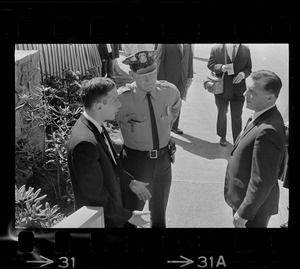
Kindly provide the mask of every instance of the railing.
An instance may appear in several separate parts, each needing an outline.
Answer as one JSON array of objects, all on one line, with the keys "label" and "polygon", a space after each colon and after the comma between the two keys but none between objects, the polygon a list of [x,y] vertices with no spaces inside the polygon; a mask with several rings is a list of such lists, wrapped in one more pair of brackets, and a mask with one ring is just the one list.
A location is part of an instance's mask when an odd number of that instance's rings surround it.
[{"label": "railing", "polygon": [[102,207],[83,206],[72,214],[57,224],[52,227],[53,228],[105,228],[103,207]]},{"label": "railing", "polygon": [[101,73],[101,58],[98,49],[97,44],[15,44],[15,50],[39,50],[40,59],[39,66],[41,70],[42,75],[50,76],[55,75],[62,77],[62,70],[68,68],[75,72],[79,71],[84,75],[88,69],[96,69],[99,77]]}]

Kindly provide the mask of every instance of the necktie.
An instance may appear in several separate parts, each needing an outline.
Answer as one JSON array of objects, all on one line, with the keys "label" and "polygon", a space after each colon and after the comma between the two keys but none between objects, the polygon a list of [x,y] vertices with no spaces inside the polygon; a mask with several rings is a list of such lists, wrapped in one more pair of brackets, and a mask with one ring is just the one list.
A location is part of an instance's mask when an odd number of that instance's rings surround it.
[{"label": "necktie", "polygon": [[234,61],[236,54],[236,45],[233,45],[232,59],[232,63]]},{"label": "necktie", "polygon": [[252,116],[250,116],[247,121],[245,126],[243,130],[242,128],[242,130],[234,142],[234,145],[236,145],[241,138],[241,137],[252,120],[253,119]]},{"label": "necktie", "polygon": [[251,115],[248,119],[244,128],[243,130],[244,132],[252,120],[253,119]]},{"label": "necktie", "polygon": [[151,99],[151,95],[149,91],[146,95],[147,97],[149,107],[151,122],[152,135],[153,141],[153,149],[159,149],[159,140],[157,128],[155,116],[153,108]]},{"label": "necktie", "polygon": [[103,125],[102,124],[102,128],[103,132],[101,133],[103,136],[105,142],[110,153],[113,160],[115,164],[117,164],[113,153],[109,142],[109,135],[107,131]]},{"label": "necktie", "polygon": [[183,44],[179,44],[180,49],[182,54],[183,54]]}]

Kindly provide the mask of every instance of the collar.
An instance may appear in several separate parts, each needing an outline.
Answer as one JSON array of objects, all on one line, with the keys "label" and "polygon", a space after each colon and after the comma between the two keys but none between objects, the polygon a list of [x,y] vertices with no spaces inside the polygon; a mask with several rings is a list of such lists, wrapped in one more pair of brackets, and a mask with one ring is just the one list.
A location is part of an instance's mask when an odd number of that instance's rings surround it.
[{"label": "collar", "polygon": [[[153,91],[155,90],[150,90],[152,91],[149,91],[150,94],[153,99],[156,100],[156,92]],[[148,92],[147,92],[145,92],[145,99],[148,97],[146,96]]]},{"label": "collar", "polygon": [[82,113],[86,118],[87,119],[93,123],[97,128],[101,135],[102,131],[102,127],[99,123],[86,113],[86,111],[85,111]]},{"label": "collar", "polygon": [[273,105],[267,108],[257,112],[254,112],[253,117],[252,117],[254,122],[255,118],[256,119],[265,112],[275,106],[277,104],[273,104]]},{"label": "collar", "polygon": [[147,97],[146,96],[147,93],[150,92],[152,98],[156,101],[157,97],[157,91],[160,89],[155,85],[154,89],[153,87],[149,92],[149,90],[147,91],[143,89],[141,89],[136,85],[137,90],[135,92],[142,100],[146,100]]},{"label": "collar", "polygon": [[233,50],[233,46],[235,45],[236,47],[236,51],[237,51],[240,45],[241,44],[226,44],[226,47],[229,49]]}]

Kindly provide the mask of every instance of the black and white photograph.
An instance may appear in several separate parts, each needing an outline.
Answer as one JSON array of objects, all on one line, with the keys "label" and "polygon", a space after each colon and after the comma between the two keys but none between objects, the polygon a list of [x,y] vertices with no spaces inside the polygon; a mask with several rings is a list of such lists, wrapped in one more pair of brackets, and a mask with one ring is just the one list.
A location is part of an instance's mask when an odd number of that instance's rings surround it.
[{"label": "black and white photograph", "polygon": [[267,43],[123,44],[51,43],[33,44],[17,43],[15,49],[15,229],[50,228],[148,228],[288,228],[289,216],[289,179],[288,175],[289,151],[289,43]]}]

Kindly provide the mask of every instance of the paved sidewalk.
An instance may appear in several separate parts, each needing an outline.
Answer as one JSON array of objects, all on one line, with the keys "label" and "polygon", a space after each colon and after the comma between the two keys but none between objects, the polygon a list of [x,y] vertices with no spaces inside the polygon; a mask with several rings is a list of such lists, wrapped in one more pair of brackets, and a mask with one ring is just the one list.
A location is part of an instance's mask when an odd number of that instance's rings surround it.
[{"label": "paved sidewalk", "polygon": [[[189,90],[187,100],[183,102],[179,127],[184,131],[184,135],[180,136],[173,133],[171,134],[177,145],[176,161],[173,167],[173,176],[167,213],[167,228],[216,228],[233,227],[232,222],[232,209],[225,203],[223,195],[224,178],[227,161],[232,145],[232,140],[230,116],[230,111],[228,114],[228,125],[227,138],[230,142],[226,148],[219,145],[219,139],[216,135],[215,127],[216,121],[216,109],[213,95],[204,90],[202,85],[204,76],[208,73],[205,60],[209,54],[209,48],[204,45],[195,45],[194,69],[196,73],[192,85]],[[287,221],[288,213],[287,209],[288,201],[288,190],[282,187],[280,181],[280,211],[278,215],[272,217],[268,227],[278,227],[283,223]],[[120,62],[125,58],[122,54],[118,60],[119,65],[123,72],[128,73],[128,67]],[[251,112],[244,108],[243,119],[244,123],[249,116]],[[197,54],[197,49],[203,51],[201,55]]]}]

